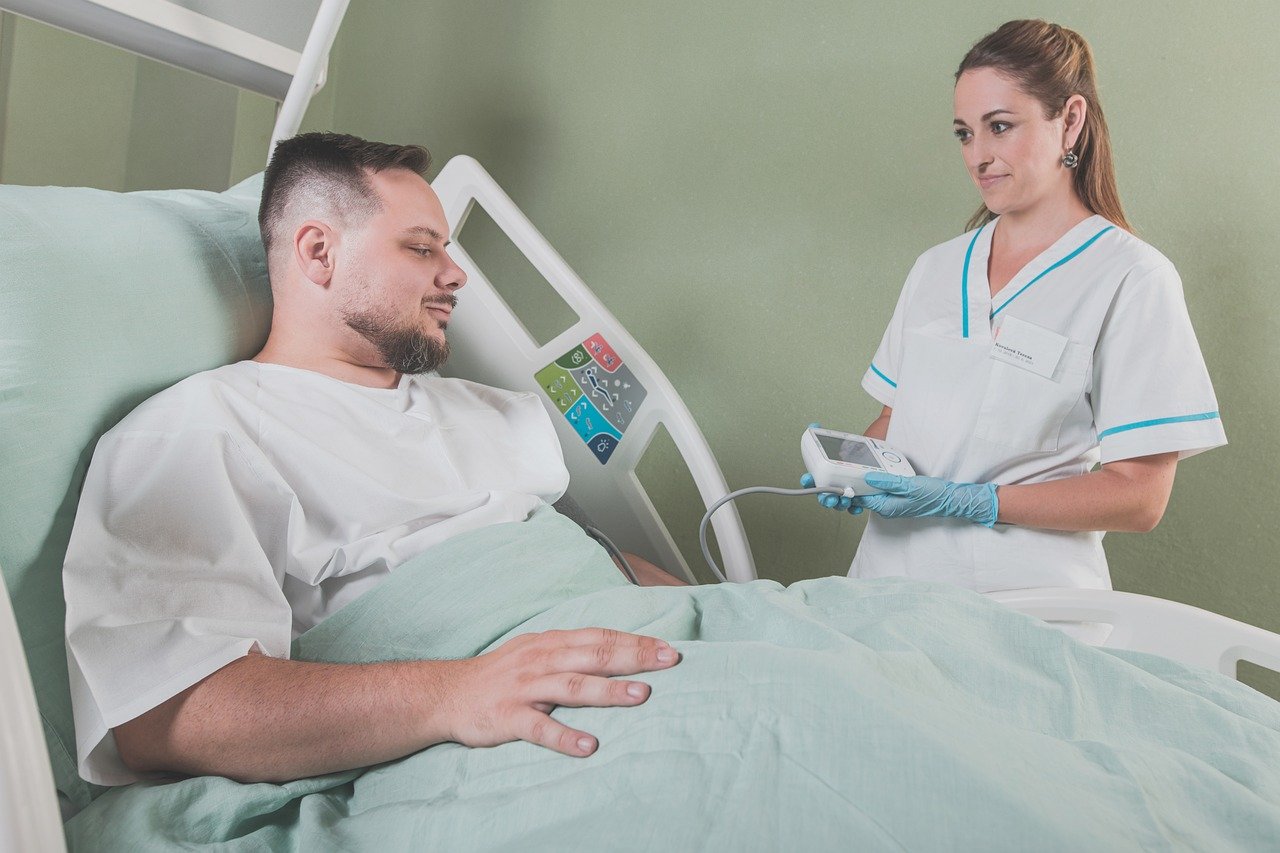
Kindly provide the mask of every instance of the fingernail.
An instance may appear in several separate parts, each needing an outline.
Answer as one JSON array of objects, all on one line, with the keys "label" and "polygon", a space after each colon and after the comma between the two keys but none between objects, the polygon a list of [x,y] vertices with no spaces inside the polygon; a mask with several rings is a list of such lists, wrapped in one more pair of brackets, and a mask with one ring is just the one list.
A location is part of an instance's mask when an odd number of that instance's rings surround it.
[{"label": "fingernail", "polygon": [[643,698],[645,694],[645,688],[643,684],[633,682],[627,686],[627,693],[634,698]]},{"label": "fingernail", "polygon": [[594,748],[594,743],[592,739],[588,737],[582,737],[577,740],[577,745],[581,751],[588,752]]},{"label": "fingernail", "polygon": [[660,662],[667,663],[675,660],[677,655],[676,651],[672,648],[668,647],[658,651],[657,658]]}]

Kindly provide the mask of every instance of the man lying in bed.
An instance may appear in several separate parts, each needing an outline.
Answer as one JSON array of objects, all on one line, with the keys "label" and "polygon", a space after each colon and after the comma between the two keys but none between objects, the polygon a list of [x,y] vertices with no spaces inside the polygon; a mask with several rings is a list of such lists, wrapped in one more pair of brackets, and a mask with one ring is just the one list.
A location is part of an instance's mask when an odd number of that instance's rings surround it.
[{"label": "man lying in bed", "polygon": [[[255,359],[193,376],[144,403],[99,441],[85,484],[65,564],[68,650],[82,773],[92,782],[123,785],[152,770],[217,775],[243,780],[286,780],[383,762],[447,740],[480,747],[521,739],[576,757],[594,753],[597,740],[548,716],[554,706],[628,706],[646,702],[650,688],[644,683],[609,678],[671,667],[679,656],[660,639],[589,628],[524,636],[471,660],[342,665],[289,661],[290,641],[385,579],[402,562],[462,532],[527,518],[538,506],[560,499],[569,481],[554,428],[535,396],[422,375],[441,366],[449,353],[444,332],[466,274],[448,257],[449,227],[438,199],[422,175],[430,162],[426,149],[379,144],[335,134],[309,134],[279,143],[267,172],[259,217],[275,301],[270,337]],[[635,559],[643,583],[678,584],[676,578]]]}]

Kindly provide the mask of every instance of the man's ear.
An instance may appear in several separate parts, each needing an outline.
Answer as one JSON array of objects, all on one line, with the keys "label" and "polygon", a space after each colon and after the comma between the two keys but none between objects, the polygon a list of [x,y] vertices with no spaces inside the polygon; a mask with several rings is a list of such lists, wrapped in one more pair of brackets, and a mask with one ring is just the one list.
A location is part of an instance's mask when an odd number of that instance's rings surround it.
[{"label": "man's ear", "polygon": [[294,234],[293,249],[294,260],[301,272],[313,283],[322,287],[327,287],[332,279],[336,254],[336,235],[331,227],[324,222],[312,220],[300,225]]}]

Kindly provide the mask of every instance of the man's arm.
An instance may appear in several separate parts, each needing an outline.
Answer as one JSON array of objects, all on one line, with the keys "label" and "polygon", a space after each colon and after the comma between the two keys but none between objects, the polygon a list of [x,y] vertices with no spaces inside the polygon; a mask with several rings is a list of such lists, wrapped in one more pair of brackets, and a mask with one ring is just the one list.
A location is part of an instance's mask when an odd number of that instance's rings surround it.
[{"label": "man's arm", "polygon": [[465,660],[392,662],[372,664],[330,664],[282,660],[255,653],[238,659],[150,711],[113,729],[123,763],[136,772],[160,771],[224,776],[246,782],[289,780],[389,761],[439,742],[452,741],[471,746],[490,746],[521,739],[572,756],[590,756],[599,745],[593,735],[564,726],[549,715],[555,706],[590,707],[635,706],[647,700],[651,688],[643,682],[608,678],[668,668],[679,660],[676,651],[659,639],[597,628],[521,635],[488,654]]},{"label": "man's arm", "polygon": [[[639,586],[682,586],[688,584],[643,558],[627,552],[622,553],[635,574]],[[566,494],[552,505],[561,514],[568,518],[594,538],[594,526],[582,507]],[[614,561],[621,573],[627,574],[621,564],[615,556]]]},{"label": "man's arm", "polygon": [[[629,552],[622,552],[636,576],[637,584],[644,587],[655,586],[685,586],[689,583],[678,578],[645,559]],[[622,572],[622,566],[618,565],[619,569]],[[615,565],[619,562],[615,559]]]}]

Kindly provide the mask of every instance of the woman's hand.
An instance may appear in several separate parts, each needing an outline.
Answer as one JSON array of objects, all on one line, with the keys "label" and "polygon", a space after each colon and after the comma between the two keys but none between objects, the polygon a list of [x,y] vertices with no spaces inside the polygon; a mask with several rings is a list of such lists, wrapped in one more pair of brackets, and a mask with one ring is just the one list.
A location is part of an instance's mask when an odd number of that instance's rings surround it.
[{"label": "woman's hand", "polygon": [[864,480],[869,486],[881,490],[882,494],[865,495],[854,499],[855,503],[888,518],[911,517],[948,517],[965,519],[991,528],[999,516],[999,505],[996,486],[990,483],[976,484],[960,484],[937,478],[922,476],[903,476],[882,472],[872,472],[865,475]]}]

